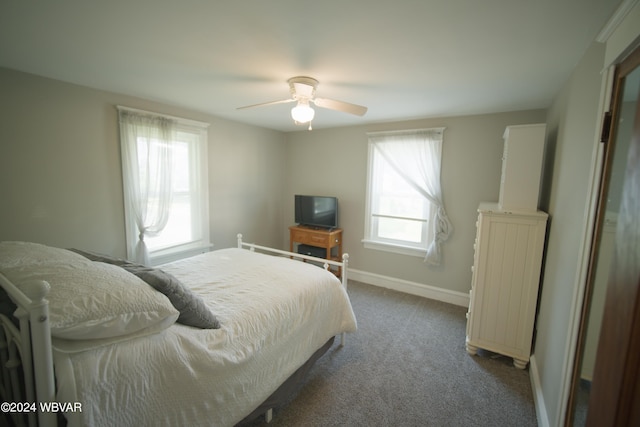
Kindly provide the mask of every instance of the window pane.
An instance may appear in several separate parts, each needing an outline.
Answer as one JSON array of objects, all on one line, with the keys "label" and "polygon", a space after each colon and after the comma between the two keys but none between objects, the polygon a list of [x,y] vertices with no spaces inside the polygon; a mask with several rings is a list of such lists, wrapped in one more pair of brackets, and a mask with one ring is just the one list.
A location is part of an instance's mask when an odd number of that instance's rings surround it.
[{"label": "window pane", "polygon": [[424,205],[425,205],[423,196],[416,191],[415,189],[381,158],[380,164],[383,170],[377,185],[380,185],[378,200],[377,213],[384,215],[397,216],[401,216],[411,218],[420,218],[425,219]]},{"label": "window pane", "polygon": [[174,194],[169,219],[166,226],[158,236],[152,237],[147,237],[145,241],[150,252],[153,251],[181,244],[187,243],[193,240],[192,229],[190,198],[188,194],[182,194],[178,195]]},{"label": "window pane", "polygon": [[388,218],[378,218],[378,237],[385,239],[398,240],[415,243],[420,243],[422,235],[422,223],[420,222],[407,220]]},{"label": "window pane", "polygon": [[176,142],[173,147],[173,188],[174,192],[188,192],[190,187],[190,169],[188,144],[185,142]]},{"label": "window pane", "polygon": [[418,219],[425,219],[424,206],[424,200],[417,193],[416,196],[412,197],[393,195],[384,195],[379,198],[379,209],[377,213],[381,215],[396,216]]},{"label": "window pane", "polygon": [[190,175],[192,167],[189,161],[189,144],[186,142],[176,142],[172,146],[172,203],[169,218],[167,224],[160,234],[156,236],[146,238],[147,247],[151,252],[174,246],[191,242],[195,239],[193,227],[192,209],[191,205],[193,200],[193,196],[190,190],[191,186]]}]

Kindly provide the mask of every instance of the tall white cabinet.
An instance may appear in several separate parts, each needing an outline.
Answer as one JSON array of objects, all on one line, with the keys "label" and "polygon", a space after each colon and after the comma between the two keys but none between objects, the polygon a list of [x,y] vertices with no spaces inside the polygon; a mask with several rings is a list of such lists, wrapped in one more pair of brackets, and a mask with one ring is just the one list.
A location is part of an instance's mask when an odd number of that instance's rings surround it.
[{"label": "tall white cabinet", "polygon": [[534,124],[530,125],[524,125],[508,126],[503,134],[504,142],[501,180],[499,198],[499,207],[504,210],[514,210],[537,211],[538,203],[546,128],[546,124]]},{"label": "tall white cabinet", "polygon": [[509,126],[506,131],[500,197],[498,203],[481,203],[478,209],[477,231],[474,246],[474,260],[469,309],[467,313],[466,348],[471,355],[482,349],[512,357],[517,368],[524,369],[529,361],[531,349],[548,215],[537,209],[544,142],[544,125]]}]

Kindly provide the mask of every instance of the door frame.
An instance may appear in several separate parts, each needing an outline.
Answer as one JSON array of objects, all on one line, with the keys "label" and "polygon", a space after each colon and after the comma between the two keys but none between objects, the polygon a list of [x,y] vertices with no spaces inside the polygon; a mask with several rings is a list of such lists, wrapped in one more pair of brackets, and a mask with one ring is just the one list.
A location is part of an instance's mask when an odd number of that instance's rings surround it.
[{"label": "door frame", "polygon": [[[589,404],[587,426],[618,426],[635,425],[640,419],[640,197],[636,188],[629,185],[629,181],[638,180],[640,173],[640,93],[638,98],[629,159],[625,173],[625,189],[623,195],[623,204],[634,210],[633,216],[630,211],[625,216],[621,211],[616,239],[616,249],[607,288],[607,294]],[[616,123],[617,109],[619,105],[620,87],[623,80],[629,73],[640,67],[640,47],[638,47],[618,65],[616,73],[616,89],[614,95],[613,123]],[[615,125],[611,133],[610,141],[615,139]],[[607,180],[605,177],[602,188],[606,188]],[[622,257],[618,254],[630,254],[632,256]],[[606,195],[606,189],[600,193]]]}]

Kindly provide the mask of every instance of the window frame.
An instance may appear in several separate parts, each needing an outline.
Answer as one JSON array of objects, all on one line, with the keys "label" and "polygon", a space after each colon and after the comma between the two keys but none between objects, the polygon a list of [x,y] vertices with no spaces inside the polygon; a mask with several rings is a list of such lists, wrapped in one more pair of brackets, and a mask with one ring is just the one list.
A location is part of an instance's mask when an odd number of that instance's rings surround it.
[{"label": "window frame", "polygon": [[[411,256],[422,257],[426,255],[433,231],[430,225],[433,218],[433,210],[435,206],[427,199],[423,197],[424,208],[428,208],[426,218],[410,218],[424,223],[421,232],[421,242],[414,244],[404,241],[385,238],[375,234],[378,230],[374,230],[376,221],[375,217],[383,217],[384,215],[373,212],[375,200],[382,192],[376,192],[377,184],[380,178],[375,175],[376,167],[376,143],[369,140],[368,145],[367,184],[365,208],[364,235],[362,242],[365,248],[384,251]],[[440,131],[445,130],[442,128],[434,128],[429,130]],[[381,132],[380,134],[387,133],[392,136],[395,132]],[[411,129],[407,131],[399,131],[405,133],[410,133]]]},{"label": "window frame", "polygon": [[[177,122],[176,127],[177,134],[189,134],[185,141],[187,145],[189,166],[197,168],[195,173],[189,173],[190,186],[195,185],[197,189],[191,190],[186,194],[196,193],[191,198],[197,200],[199,206],[194,206],[190,203],[191,212],[197,214],[199,218],[192,220],[192,224],[200,233],[189,241],[153,250],[149,248],[149,261],[151,265],[157,265],[194,255],[210,250],[213,246],[210,241],[209,216],[208,161],[208,130],[209,124],[207,123],[123,107],[118,108],[130,111],[169,118]],[[129,259],[135,259],[135,250],[139,234],[128,193],[124,191],[125,222],[127,255]],[[128,179],[127,172],[124,167],[122,171],[124,189]]]}]

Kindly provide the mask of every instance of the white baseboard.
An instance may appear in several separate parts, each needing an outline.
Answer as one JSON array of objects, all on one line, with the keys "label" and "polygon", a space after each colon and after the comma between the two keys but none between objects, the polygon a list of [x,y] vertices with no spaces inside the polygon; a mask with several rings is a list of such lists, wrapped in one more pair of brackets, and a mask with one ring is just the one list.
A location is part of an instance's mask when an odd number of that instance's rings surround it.
[{"label": "white baseboard", "polygon": [[423,284],[362,271],[349,268],[348,273],[350,279],[368,284],[398,291],[427,298],[452,304],[465,307],[469,307],[469,297],[468,293],[463,293]]},{"label": "white baseboard", "polygon": [[550,425],[540,381],[536,358],[534,354],[530,358],[529,374],[532,388],[538,423],[538,427],[550,427]]}]

